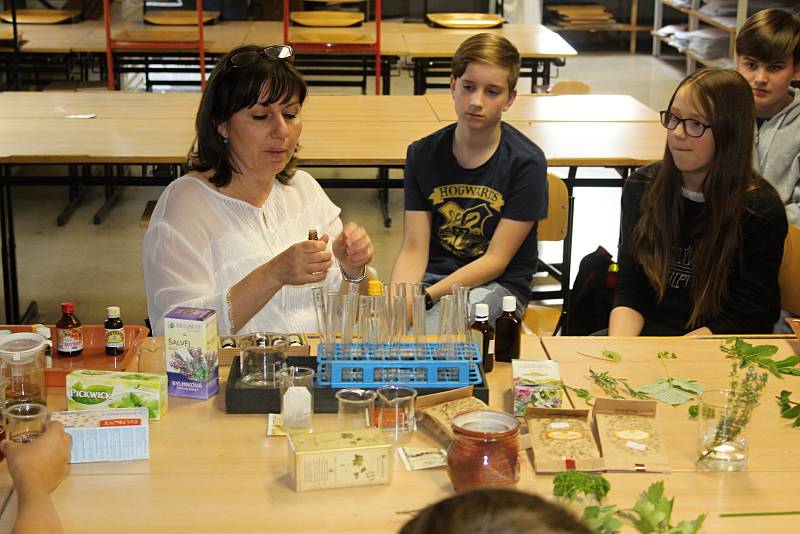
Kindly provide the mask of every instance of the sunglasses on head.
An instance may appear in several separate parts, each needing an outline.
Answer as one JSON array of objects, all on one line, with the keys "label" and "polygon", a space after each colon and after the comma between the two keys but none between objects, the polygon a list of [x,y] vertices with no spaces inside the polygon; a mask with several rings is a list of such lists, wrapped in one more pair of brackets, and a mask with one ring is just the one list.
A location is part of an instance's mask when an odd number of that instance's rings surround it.
[{"label": "sunglasses on head", "polygon": [[235,68],[248,66],[255,63],[261,58],[274,61],[279,61],[286,60],[292,63],[294,58],[293,53],[293,49],[288,45],[274,45],[258,50],[248,50],[237,53],[230,57],[228,61],[230,66]]}]

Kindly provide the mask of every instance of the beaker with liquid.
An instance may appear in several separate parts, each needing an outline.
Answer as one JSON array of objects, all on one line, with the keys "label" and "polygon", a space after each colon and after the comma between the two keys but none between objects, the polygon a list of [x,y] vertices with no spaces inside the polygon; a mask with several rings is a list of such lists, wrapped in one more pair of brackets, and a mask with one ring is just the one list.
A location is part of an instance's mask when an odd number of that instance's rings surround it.
[{"label": "beaker with liquid", "polygon": [[45,361],[46,340],[43,336],[33,333],[17,333],[4,336],[0,341],[0,373],[6,381],[5,404],[7,406],[19,403],[31,403],[46,404],[47,395],[44,371]]}]

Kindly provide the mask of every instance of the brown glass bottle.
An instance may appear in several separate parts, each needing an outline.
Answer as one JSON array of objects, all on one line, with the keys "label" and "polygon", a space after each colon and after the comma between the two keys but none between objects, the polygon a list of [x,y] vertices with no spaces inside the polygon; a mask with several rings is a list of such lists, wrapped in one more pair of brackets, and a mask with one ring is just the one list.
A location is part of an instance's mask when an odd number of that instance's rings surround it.
[{"label": "brown glass bottle", "polygon": [[495,357],[496,361],[509,362],[513,359],[519,358],[520,352],[521,320],[516,314],[516,298],[513,296],[504,296],[502,306],[503,312],[496,321],[495,326]]},{"label": "brown glass bottle", "polygon": [[75,305],[71,302],[63,302],[61,306],[62,315],[56,324],[57,336],[57,351],[60,356],[77,356],[81,354],[83,349],[83,334],[80,320],[74,315]]},{"label": "brown glass bottle", "polygon": [[470,327],[476,334],[478,344],[481,350],[484,371],[488,373],[493,370],[494,363],[495,341],[495,330],[488,321],[488,304],[475,304],[475,321]]},{"label": "brown glass bottle", "polygon": [[124,324],[120,317],[120,311],[119,307],[113,306],[107,308],[107,318],[104,324],[105,352],[106,355],[122,355],[125,351],[125,345]]}]

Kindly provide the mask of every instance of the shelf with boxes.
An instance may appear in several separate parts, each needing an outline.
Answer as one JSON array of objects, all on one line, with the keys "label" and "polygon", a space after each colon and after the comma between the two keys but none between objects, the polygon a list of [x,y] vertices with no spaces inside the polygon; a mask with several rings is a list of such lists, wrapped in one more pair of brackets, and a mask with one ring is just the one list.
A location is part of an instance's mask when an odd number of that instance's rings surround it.
[{"label": "shelf with boxes", "polygon": [[[756,11],[772,7],[790,7],[787,3],[781,0],[770,1],[762,0],[655,0],[653,35],[653,55],[659,57],[662,53],[662,43],[670,46],[686,57],[686,74],[693,72],[698,64],[708,67],[733,67],[735,55],[735,39],[738,28],[742,26],[747,17]],[[664,25],[664,9],[681,13],[687,17],[686,23],[671,25]]]},{"label": "shelf with boxes", "polygon": [[[547,27],[555,31],[600,31],[628,33],[630,42],[629,49],[631,53],[636,53],[636,41],[638,32],[647,32],[651,30],[650,26],[638,25],[638,9],[640,0],[628,0],[629,8],[629,15],[627,21],[617,21],[605,3],[576,4],[570,0],[569,2],[557,1],[553,4],[545,4]],[[622,11],[626,11],[623,6]]]}]

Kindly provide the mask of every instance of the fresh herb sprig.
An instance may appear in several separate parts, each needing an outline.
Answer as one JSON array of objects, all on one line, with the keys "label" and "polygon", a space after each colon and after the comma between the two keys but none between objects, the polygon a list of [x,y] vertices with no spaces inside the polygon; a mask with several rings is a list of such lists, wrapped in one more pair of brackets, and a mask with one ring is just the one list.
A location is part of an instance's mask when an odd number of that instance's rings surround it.
[{"label": "fresh herb sprig", "polygon": [[614,351],[606,350],[602,350],[599,356],[594,354],[578,351],[576,351],[577,354],[582,356],[608,361],[615,363],[622,361],[622,356],[618,353]]},{"label": "fresh herb sprig", "polygon": [[607,371],[599,372],[595,372],[590,367],[589,371],[592,382],[603,390],[605,394],[614,399],[623,399],[626,395],[634,399],[645,400],[651,397],[645,392],[638,391],[630,386],[627,379],[614,377]]},{"label": "fresh herb sprig", "polygon": [[760,373],[753,367],[748,367],[743,377],[739,376],[740,365],[736,362],[732,365],[730,375],[731,379],[728,403],[719,420],[712,439],[706,446],[706,450],[699,455],[697,462],[704,460],[720,446],[727,442],[735,440],[748,424],[753,411],[757,405],[768,378],[767,373]]},{"label": "fresh herb sprig", "polygon": [[638,391],[648,394],[651,397],[662,402],[675,406],[690,401],[698,394],[702,393],[704,389],[701,384],[694,380],[678,379],[672,377],[666,364],[667,360],[673,360],[678,358],[675,353],[666,351],[660,351],[657,356],[663,367],[666,376],[661,378],[656,379],[654,383],[639,387]]},{"label": "fresh herb sprig", "polygon": [[579,471],[572,470],[559,473],[554,477],[553,484],[553,494],[557,497],[562,497],[567,505],[571,504],[579,495],[589,496],[593,497],[599,502],[606,496],[610,489],[610,483],[602,476]]},{"label": "fresh herb sprig", "polygon": [[587,404],[592,405],[594,397],[592,395],[588,390],[581,388],[576,388],[567,384],[562,381],[562,385],[565,390],[574,392],[577,397],[583,399]]},{"label": "fresh herb sprig", "polygon": [[674,503],[674,498],[668,500],[664,495],[664,481],[658,481],[650,486],[646,491],[642,492],[632,510],[634,515],[633,524],[636,529],[642,533],[671,534],[696,534],[701,528],[706,516],[702,514],[693,520],[684,520],[673,526],[671,520]]},{"label": "fresh herb sprig", "polygon": [[781,417],[787,419],[794,420],[792,426],[796,428],[800,427],[800,402],[791,401],[792,392],[786,390],[782,390],[779,397],[776,398],[780,407]]},{"label": "fresh herb sprig", "polygon": [[778,378],[782,379],[784,375],[791,375],[800,376],[800,355],[794,355],[778,361],[773,360],[772,356],[777,353],[778,347],[774,345],[752,345],[737,337],[731,337],[726,339],[720,347],[721,351],[727,354],[728,358],[737,360],[739,368],[744,369],[752,366],[756,366],[765,369]]},{"label": "fresh herb sprig", "polygon": [[630,522],[637,531],[643,534],[696,534],[702,526],[706,516],[704,513],[692,520],[684,520],[673,526],[671,519],[675,500],[664,497],[664,481],[659,481],[649,486],[647,490],[642,492],[631,509],[620,510],[616,505],[599,505],[610,489],[610,483],[602,476],[576,471],[566,471],[555,476],[553,482],[553,492],[555,496],[564,498],[569,506],[578,495],[594,496],[599,504],[584,507],[581,520],[596,534],[618,534],[622,529],[622,519]]}]

